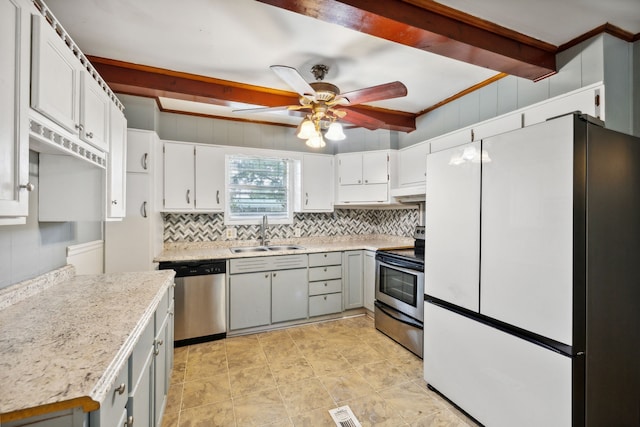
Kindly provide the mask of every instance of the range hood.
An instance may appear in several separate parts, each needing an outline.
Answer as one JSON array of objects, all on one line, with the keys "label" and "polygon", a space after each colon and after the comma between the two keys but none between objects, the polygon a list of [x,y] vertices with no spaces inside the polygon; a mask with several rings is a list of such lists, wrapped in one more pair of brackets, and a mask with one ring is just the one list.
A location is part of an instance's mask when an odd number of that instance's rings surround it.
[{"label": "range hood", "polygon": [[401,203],[414,204],[420,202],[424,202],[426,198],[426,185],[417,185],[413,186],[402,187],[389,190],[391,195],[391,196],[395,198],[397,202]]}]

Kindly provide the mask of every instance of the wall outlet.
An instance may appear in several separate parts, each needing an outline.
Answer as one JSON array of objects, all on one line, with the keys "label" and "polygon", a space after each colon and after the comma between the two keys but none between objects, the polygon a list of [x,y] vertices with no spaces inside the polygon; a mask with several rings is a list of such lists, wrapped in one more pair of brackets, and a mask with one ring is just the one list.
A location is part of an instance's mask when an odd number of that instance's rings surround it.
[{"label": "wall outlet", "polygon": [[237,231],[235,227],[227,227],[226,230],[226,239],[236,239],[237,237]]},{"label": "wall outlet", "polygon": [[301,237],[301,229],[299,227],[295,227],[293,231],[294,231],[294,237]]}]

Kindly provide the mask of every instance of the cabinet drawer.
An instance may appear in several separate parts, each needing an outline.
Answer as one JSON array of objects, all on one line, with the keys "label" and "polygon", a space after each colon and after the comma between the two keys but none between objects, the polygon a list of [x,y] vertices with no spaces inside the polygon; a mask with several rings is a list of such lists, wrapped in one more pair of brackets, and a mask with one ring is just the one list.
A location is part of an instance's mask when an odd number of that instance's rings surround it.
[{"label": "cabinet drawer", "polygon": [[116,426],[114,420],[119,420],[123,412],[126,414],[126,406],[129,394],[128,375],[128,363],[125,363],[118,374],[113,384],[100,404],[100,409],[90,413],[90,425],[104,427]]},{"label": "cabinet drawer", "polygon": [[135,346],[129,359],[129,384],[132,386],[137,383],[149,354],[153,350],[154,330],[154,322],[150,320],[142,333],[138,342]]},{"label": "cabinet drawer", "polygon": [[309,299],[309,316],[315,316],[334,313],[341,312],[342,310],[342,293],[335,293],[331,294],[312,296]]},{"label": "cabinet drawer", "polygon": [[342,252],[327,252],[325,253],[315,253],[309,254],[309,267],[323,266],[330,265],[340,265],[342,261]]},{"label": "cabinet drawer", "polygon": [[309,296],[340,292],[342,291],[342,283],[341,279],[332,279],[334,280],[329,280],[309,283]]},{"label": "cabinet drawer", "polygon": [[314,267],[309,269],[309,281],[321,281],[335,279],[342,279],[342,268],[341,264],[336,266]]}]

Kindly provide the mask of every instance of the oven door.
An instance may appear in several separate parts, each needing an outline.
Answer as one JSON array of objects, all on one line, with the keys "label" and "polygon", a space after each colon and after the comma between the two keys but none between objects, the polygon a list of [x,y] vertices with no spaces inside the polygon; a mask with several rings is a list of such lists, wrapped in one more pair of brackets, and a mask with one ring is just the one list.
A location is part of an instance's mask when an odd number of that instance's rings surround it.
[{"label": "oven door", "polygon": [[424,301],[424,272],[420,271],[400,265],[393,260],[383,259],[376,258],[376,300],[381,302],[395,309],[404,314],[422,322],[424,315],[423,311]]}]

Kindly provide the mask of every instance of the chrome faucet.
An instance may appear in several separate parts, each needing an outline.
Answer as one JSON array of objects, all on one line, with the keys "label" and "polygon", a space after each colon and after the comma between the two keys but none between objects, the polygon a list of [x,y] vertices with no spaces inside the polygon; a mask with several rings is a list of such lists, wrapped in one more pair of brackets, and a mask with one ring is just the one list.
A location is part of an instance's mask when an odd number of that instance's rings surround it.
[{"label": "chrome faucet", "polygon": [[267,236],[268,226],[268,219],[267,215],[263,215],[260,232],[260,237],[259,237],[262,246],[266,246],[269,244],[269,240]]}]

